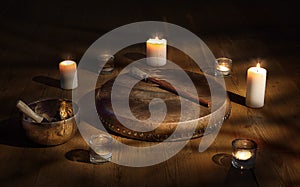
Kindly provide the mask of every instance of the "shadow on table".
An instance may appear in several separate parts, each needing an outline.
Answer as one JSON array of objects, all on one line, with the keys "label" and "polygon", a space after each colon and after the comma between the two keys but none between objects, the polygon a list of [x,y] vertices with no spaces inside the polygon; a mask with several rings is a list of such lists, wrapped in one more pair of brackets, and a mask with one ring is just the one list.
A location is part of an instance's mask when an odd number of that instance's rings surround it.
[{"label": "shadow on table", "polygon": [[49,86],[53,87],[60,88],[60,81],[59,79],[55,79],[50,77],[44,76],[37,76],[32,79],[32,80],[39,83]]},{"label": "shadow on table", "polygon": [[24,129],[22,127],[21,122],[19,118],[15,117],[16,118],[11,118],[0,121],[0,144],[1,144],[18,147],[27,147],[36,148],[43,147],[45,146],[38,145],[32,142],[26,137]]},{"label": "shadow on table", "polygon": [[259,185],[255,174],[253,169],[242,170],[235,168],[232,166],[231,166],[227,174],[227,176],[225,182],[225,186],[238,187],[242,186],[245,187],[258,187]]},{"label": "shadow on table", "polygon": [[229,91],[227,91],[228,96],[230,100],[231,101],[235,103],[239,104],[243,106],[246,106],[246,98],[244,97]]},{"label": "shadow on table", "polygon": [[218,165],[221,166],[229,167],[231,166],[231,162],[232,156],[229,154],[224,153],[220,153],[215,155],[212,157],[213,162]]},{"label": "shadow on table", "polygon": [[258,187],[259,185],[253,169],[243,170],[238,169],[232,166],[231,164],[232,156],[229,154],[224,153],[220,153],[215,155],[212,157],[213,162],[218,165],[221,166],[228,168],[229,168],[224,184],[224,186],[239,187],[241,186],[246,187]]},{"label": "shadow on table", "polygon": [[90,163],[89,156],[89,152],[88,150],[80,149],[75,149],[73,150],[72,150],[66,153],[65,156],[68,160],[77,162]]},{"label": "shadow on table", "polygon": [[125,57],[133,61],[136,61],[141,59],[146,58],[146,55],[141,53],[133,52],[127,52],[129,53],[125,53],[124,56]]},{"label": "shadow on table", "polygon": [[[90,157],[89,150],[81,149],[75,149],[70,151],[65,154],[65,158],[71,161],[78,162],[93,164],[93,163],[90,162]],[[98,163],[96,164],[103,164],[108,163],[110,162],[100,162]]]}]

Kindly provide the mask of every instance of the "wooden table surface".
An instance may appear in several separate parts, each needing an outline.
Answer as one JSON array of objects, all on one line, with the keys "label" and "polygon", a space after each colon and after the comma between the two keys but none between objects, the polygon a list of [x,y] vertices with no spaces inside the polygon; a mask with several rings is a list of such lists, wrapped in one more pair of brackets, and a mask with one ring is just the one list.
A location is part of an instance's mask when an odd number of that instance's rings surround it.
[{"label": "wooden table surface", "polygon": [[[41,98],[55,97],[62,98],[71,98],[71,92],[59,89],[59,72],[57,67],[41,67],[34,64],[30,67],[23,66],[19,67],[9,65],[1,70],[1,86],[0,161],[0,186],[105,186],[184,186],[201,185],[218,186],[222,185],[275,186],[296,186],[300,184],[299,133],[299,87],[277,58],[273,58],[271,53],[265,59],[264,66],[268,71],[265,106],[261,109],[252,109],[245,106],[244,101],[246,85],[246,69],[255,63],[246,55],[254,46],[256,51],[269,52],[266,44],[254,39],[250,35],[239,38],[222,37],[216,38],[207,38],[207,43],[215,53],[216,56],[224,55],[220,51],[227,48],[228,54],[233,60],[233,71],[230,77],[225,78],[226,85],[232,104],[232,112],[229,118],[223,125],[217,137],[211,146],[203,153],[198,152],[198,146],[201,138],[191,140],[182,151],[167,161],[153,166],[139,168],[127,167],[111,163],[96,165],[88,163],[88,147],[79,133],[68,142],[62,145],[51,147],[38,146],[27,140],[20,125],[19,113],[15,106],[17,100],[21,99],[28,103]],[[250,138],[257,142],[258,146],[255,170],[240,171],[230,166],[231,141],[236,138]],[[118,137],[119,140],[124,142],[128,141],[138,144],[144,144],[144,142]],[[104,82],[116,74],[101,76]]]},{"label": "wooden table surface", "polygon": [[[225,121],[218,135],[212,145],[204,152],[198,152],[199,143],[202,138],[192,139],[178,154],[166,161],[152,166],[139,168],[122,166],[111,162],[95,165],[88,162],[88,146],[79,133],[67,143],[58,146],[46,147],[37,145],[29,141],[26,137],[20,123],[20,114],[15,105],[19,98],[28,103],[43,98],[71,98],[71,91],[60,90],[59,79],[58,62],[69,54],[59,56],[61,48],[55,48],[55,42],[62,42],[62,38],[52,41],[44,39],[42,35],[38,36],[41,40],[37,42],[31,38],[30,31],[18,33],[15,25],[19,22],[2,21],[4,29],[0,31],[5,36],[0,39],[8,48],[1,49],[0,90],[0,186],[135,186],[281,186],[300,186],[300,130],[299,115],[300,111],[299,52],[299,42],[292,40],[297,36],[287,32],[283,35],[278,34],[270,35],[271,32],[254,31],[199,35],[206,43],[216,57],[227,56],[233,60],[233,71],[230,77],[225,77],[226,87],[233,107],[229,119]],[[246,90],[246,69],[256,64],[253,60],[258,57],[262,58],[264,62],[262,66],[268,70],[265,105],[262,109],[251,109],[244,105]],[[255,169],[242,171],[236,169],[231,166],[231,142],[236,138],[249,138],[257,142],[258,146]],[[93,32],[76,31],[71,33],[70,42],[75,46],[85,39],[92,42],[91,38],[97,35]],[[70,31],[61,29],[60,25],[46,28],[36,26],[29,23],[21,23],[26,27],[35,30],[49,29],[53,33]],[[144,146],[145,142],[116,137],[119,141],[132,143]],[[100,76],[102,80],[97,86],[116,75],[116,71],[113,75]],[[81,57],[76,47],[72,59],[79,61]],[[72,41],[72,37],[81,39]],[[193,71],[193,67],[184,67]],[[122,59],[122,52],[117,58]],[[15,44],[9,42],[14,40]],[[144,50],[140,48],[134,50]]]}]

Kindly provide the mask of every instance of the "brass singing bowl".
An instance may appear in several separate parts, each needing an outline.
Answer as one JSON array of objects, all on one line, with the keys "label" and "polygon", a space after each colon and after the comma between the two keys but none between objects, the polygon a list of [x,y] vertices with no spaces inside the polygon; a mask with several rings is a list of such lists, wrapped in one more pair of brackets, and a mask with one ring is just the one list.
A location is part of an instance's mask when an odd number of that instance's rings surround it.
[{"label": "brass singing bowl", "polygon": [[77,126],[76,121],[78,121],[79,115],[79,109],[78,105],[70,100],[64,99],[43,99],[45,100],[40,100],[28,104],[29,107],[34,110],[37,106],[43,110],[48,116],[53,117],[59,113],[59,109],[62,101],[66,101],[68,107],[72,107],[73,115],[63,120],[48,122],[43,122],[39,123],[31,119],[23,114],[22,119],[22,125],[25,131],[26,136],[32,141],[38,144],[43,145],[51,146],[63,144],[69,140],[74,136],[77,131]]}]

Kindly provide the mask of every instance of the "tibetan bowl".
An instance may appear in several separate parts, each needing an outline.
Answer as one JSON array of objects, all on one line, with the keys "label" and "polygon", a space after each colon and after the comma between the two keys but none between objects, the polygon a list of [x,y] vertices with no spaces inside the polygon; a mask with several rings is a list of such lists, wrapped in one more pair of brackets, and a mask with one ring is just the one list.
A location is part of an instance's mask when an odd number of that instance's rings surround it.
[{"label": "tibetan bowl", "polygon": [[[42,145],[51,146],[63,144],[69,140],[74,136],[77,131],[77,126],[76,122],[79,116],[78,114],[79,110],[78,105],[70,100],[64,99],[44,99],[40,100],[27,104],[31,109],[41,116],[47,116],[46,120],[47,119],[53,119],[51,120],[43,121],[39,123],[35,121],[23,114],[22,119],[22,126],[25,131],[26,136],[32,141],[38,144]],[[58,115],[63,111],[69,111],[69,114],[62,118]]]}]

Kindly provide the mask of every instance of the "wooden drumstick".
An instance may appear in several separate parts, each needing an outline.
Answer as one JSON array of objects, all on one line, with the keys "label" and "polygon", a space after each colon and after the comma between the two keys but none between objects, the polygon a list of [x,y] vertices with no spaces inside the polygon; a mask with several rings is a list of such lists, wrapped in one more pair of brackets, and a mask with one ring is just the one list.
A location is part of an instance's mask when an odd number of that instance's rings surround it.
[{"label": "wooden drumstick", "polygon": [[[152,76],[145,72],[135,67],[133,67],[132,69],[131,67],[130,74],[133,76],[139,79],[141,79],[147,81],[147,80],[158,85],[162,88],[175,94],[178,95],[178,93],[174,87],[169,83],[168,82]],[[210,105],[208,101],[202,98],[194,96],[187,92],[181,90],[179,95],[194,102],[200,103],[202,105],[206,107],[209,107]]]},{"label": "wooden drumstick", "polygon": [[19,109],[27,116],[39,123],[47,121],[47,120],[33,111],[28,105],[23,102],[24,101],[19,100],[16,105],[17,108]]}]

